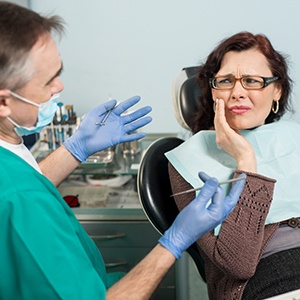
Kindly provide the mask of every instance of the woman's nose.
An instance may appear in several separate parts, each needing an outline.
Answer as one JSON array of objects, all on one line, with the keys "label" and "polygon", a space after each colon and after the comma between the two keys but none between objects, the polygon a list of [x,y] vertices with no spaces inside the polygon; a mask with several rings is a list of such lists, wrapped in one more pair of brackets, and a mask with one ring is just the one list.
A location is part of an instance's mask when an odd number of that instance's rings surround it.
[{"label": "woman's nose", "polygon": [[231,98],[238,100],[239,99],[244,99],[246,96],[247,90],[243,88],[243,87],[240,81],[236,81],[234,87],[232,89],[231,94]]}]

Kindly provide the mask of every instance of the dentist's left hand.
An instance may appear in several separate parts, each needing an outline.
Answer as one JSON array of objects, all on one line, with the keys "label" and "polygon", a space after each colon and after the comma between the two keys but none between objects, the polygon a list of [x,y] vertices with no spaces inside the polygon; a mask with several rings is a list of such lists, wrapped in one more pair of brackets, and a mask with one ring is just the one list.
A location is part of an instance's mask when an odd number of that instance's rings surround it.
[{"label": "dentist's left hand", "polygon": [[[204,186],[199,195],[180,212],[171,226],[160,239],[159,243],[167,249],[178,259],[181,257],[183,251],[187,249],[192,244],[209,231],[213,229],[222,222],[230,213],[234,208],[244,187],[245,181],[246,177],[244,173],[239,176],[245,178],[245,179],[236,182],[231,189],[229,194],[225,198],[225,193],[222,187],[218,186],[218,181],[214,178],[212,178],[203,172],[199,172],[200,179],[205,182]],[[208,207],[207,205],[210,199],[212,199],[212,201]]]},{"label": "dentist's left hand", "polygon": [[142,132],[134,132],[152,121],[151,116],[146,116],[152,109],[148,106],[139,109],[129,114],[121,115],[123,113],[141,100],[139,96],[135,96],[121,103],[114,108],[107,119],[104,125],[98,125],[96,124],[101,123],[107,112],[115,106],[117,100],[111,100],[91,110],[83,119],[77,131],[68,139],[64,143],[65,148],[73,154],[79,161],[83,162],[91,155],[97,152],[120,143],[136,140],[143,138],[146,134]]}]

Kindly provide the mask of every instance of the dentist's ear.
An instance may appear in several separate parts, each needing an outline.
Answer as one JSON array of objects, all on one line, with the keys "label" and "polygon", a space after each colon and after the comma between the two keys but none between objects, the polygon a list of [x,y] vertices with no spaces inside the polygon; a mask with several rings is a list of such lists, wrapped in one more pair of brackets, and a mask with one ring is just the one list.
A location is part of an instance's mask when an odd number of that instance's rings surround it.
[{"label": "dentist's ear", "polygon": [[1,90],[0,91],[0,117],[6,117],[10,115],[11,111],[10,106],[9,108],[10,99],[10,95],[8,91],[3,89]]}]

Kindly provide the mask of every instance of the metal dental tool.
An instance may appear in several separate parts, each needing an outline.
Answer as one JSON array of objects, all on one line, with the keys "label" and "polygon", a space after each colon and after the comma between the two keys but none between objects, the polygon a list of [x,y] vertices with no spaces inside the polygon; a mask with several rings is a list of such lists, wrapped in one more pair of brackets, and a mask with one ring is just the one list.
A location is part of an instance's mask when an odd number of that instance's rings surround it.
[{"label": "metal dental tool", "polygon": [[[172,197],[183,194],[192,192],[200,190],[205,186],[203,186],[198,188],[186,190],[181,192],[176,193],[170,196],[171,197]],[[240,177],[231,179],[221,182],[217,183],[220,185],[229,183],[245,179],[247,177],[244,176]]]},{"label": "metal dental tool", "polygon": [[101,122],[98,122],[94,124],[97,125],[101,126],[105,125],[105,123],[113,109],[116,107],[117,103],[106,113],[106,114]]}]

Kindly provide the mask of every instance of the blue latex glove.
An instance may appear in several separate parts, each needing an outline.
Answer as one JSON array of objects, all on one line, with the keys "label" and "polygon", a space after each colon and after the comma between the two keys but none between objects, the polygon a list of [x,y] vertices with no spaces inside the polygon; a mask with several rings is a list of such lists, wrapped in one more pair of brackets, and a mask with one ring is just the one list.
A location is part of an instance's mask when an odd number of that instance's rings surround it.
[{"label": "blue latex glove", "polygon": [[64,143],[65,148],[73,154],[79,161],[84,162],[90,155],[122,142],[128,142],[142,138],[147,134],[139,132],[130,133],[148,124],[153,119],[149,116],[146,116],[152,109],[148,106],[139,109],[134,112],[122,116],[120,115],[140,101],[140,96],[135,96],[117,105],[111,112],[104,125],[98,125],[104,118],[107,112],[115,106],[117,100],[111,100],[91,110],[83,119],[79,127],[73,135],[68,139]]},{"label": "blue latex glove", "polygon": [[[206,233],[212,230],[224,220],[234,208],[244,187],[245,180],[236,181],[226,199],[224,191],[218,184],[218,181],[214,178],[210,177],[203,172],[199,172],[200,179],[205,182],[204,186],[198,196],[179,213],[172,225],[159,240],[159,243],[169,250],[178,260],[184,251],[191,245]],[[210,199],[212,199],[211,203],[207,208],[207,204]],[[246,178],[245,174],[239,175]]]}]

